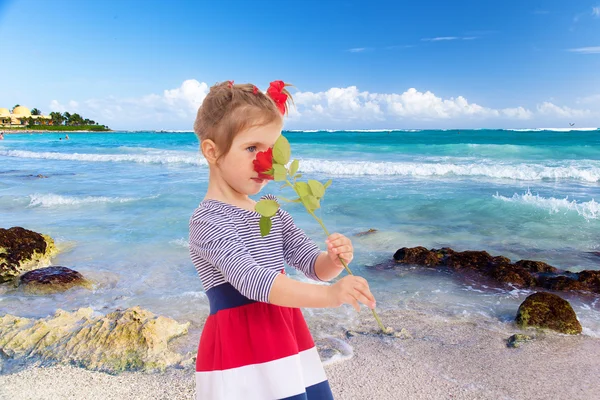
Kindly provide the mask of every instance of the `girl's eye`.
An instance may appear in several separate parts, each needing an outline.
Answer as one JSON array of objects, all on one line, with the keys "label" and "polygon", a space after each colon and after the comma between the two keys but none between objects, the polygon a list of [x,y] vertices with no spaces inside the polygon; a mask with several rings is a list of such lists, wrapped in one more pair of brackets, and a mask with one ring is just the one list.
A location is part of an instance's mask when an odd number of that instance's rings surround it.
[{"label": "girl's eye", "polygon": [[256,146],[251,146],[246,149],[247,150],[252,153],[256,151]]}]

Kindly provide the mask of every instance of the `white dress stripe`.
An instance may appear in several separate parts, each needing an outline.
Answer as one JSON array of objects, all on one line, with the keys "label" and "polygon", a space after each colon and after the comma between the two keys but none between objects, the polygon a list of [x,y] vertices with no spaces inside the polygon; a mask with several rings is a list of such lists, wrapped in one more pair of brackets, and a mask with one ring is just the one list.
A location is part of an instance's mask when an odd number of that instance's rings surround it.
[{"label": "white dress stripe", "polygon": [[196,372],[196,400],[269,400],[280,399],[304,393],[305,388],[327,380],[319,355],[315,346],[298,354],[265,363],[249,365],[220,371]]}]

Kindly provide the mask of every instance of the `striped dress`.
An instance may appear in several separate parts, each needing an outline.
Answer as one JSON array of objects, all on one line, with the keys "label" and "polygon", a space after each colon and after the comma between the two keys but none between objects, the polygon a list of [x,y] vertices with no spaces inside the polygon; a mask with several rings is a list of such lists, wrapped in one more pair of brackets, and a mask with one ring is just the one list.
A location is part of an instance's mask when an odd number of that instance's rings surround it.
[{"label": "striped dress", "polygon": [[[295,225],[289,213],[280,208],[274,218],[271,232],[265,237],[260,236],[258,213],[216,200],[203,200],[190,218],[190,254],[210,302],[210,314],[203,329],[199,345],[196,366],[196,386],[197,400],[273,400],[280,399],[329,400],[333,398],[321,361],[305,321],[299,309],[268,304],[269,293],[276,277],[284,272],[284,262],[301,271],[308,277],[318,280],[313,267],[321,249]],[[271,194],[261,198],[276,200]]]}]

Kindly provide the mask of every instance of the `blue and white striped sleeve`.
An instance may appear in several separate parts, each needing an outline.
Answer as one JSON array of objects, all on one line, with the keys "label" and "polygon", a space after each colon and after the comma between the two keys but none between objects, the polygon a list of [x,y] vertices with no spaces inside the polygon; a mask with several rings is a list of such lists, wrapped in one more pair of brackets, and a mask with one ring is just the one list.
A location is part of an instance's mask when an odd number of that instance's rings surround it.
[{"label": "blue and white striped sleeve", "polygon": [[205,212],[194,216],[190,222],[190,250],[210,263],[221,272],[226,280],[243,295],[253,300],[264,302],[268,302],[270,291],[275,279],[281,273],[261,267],[253,258],[240,238],[233,225],[226,215],[215,212]]},{"label": "blue and white striped sleeve", "polygon": [[290,214],[281,208],[278,213],[281,217],[282,225],[284,256],[285,261],[291,266],[301,271],[310,279],[321,281],[316,274],[315,269],[315,262],[321,251],[315,242],[306,235],[303,230],[296,226]]}]

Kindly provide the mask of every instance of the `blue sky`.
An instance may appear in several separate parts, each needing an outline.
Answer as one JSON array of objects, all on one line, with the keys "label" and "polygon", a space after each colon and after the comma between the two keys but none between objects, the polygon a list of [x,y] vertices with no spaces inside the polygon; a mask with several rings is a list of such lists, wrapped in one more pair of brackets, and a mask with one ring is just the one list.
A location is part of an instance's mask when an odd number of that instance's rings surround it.
[{"label": "blue sky", "polygon": [[117,129],[191,129],[195,111],[211,85],[219,81],[251,82],[265,90],[271,80],[280,79],[294,84],[297,106],[285,125],[288,129],[489,128],[566,127],[571,121],[579,127],[600,125],[600,0],[557,0],[371,1],[356,0],[338,1],[144,1],[0,0],[0,31],[3,53],[12,55],[0,64],[3,78],[0,107],[10,108],[17,103],[43,111],[74,111]]}]

